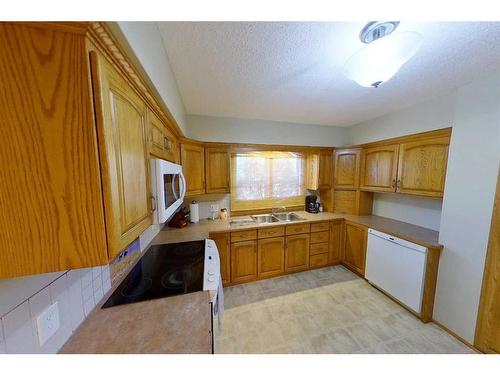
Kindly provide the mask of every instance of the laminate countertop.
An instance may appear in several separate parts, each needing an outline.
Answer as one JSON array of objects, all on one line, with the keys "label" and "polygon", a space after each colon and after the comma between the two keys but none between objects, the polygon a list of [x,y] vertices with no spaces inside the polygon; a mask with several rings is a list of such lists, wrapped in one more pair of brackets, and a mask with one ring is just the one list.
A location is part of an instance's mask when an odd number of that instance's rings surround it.
[{"label": "laminate countertop", "polygon": [[429,229],[411,224],[388,218],[374,215],[360,216],[325,212],[314,214],[303,211],[293,211],[299,216],[305,219],[304,221],[286,222],[278,222],[266,224],[255,224],[231,226],[228,220],[210,220],[204,219],[194,224],[189,224],[187,227],[178,229],[166,227],[153,239],[152,244],[159,244],[197,240],[208,238],[210,232],[225,232],[274,226],[288,225],[337,219],[355,223],[416,243],[429,248],[442,248],[442,245],[438,243],[439,232]]}]

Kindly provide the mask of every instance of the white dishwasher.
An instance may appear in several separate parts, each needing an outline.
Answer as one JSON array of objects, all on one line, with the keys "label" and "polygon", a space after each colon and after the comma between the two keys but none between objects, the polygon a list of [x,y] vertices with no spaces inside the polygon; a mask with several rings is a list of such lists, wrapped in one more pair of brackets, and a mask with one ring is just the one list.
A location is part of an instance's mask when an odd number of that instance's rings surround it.
[{"label": "white dishwasher", "polygon": [[419,314],[421,311],[422,297],[424,288],[425,272],[427,252],[427,248],[370,228],[368,231],[368,237],[366,261],[365,274],[366,279],[371,283],[381,289]]}]

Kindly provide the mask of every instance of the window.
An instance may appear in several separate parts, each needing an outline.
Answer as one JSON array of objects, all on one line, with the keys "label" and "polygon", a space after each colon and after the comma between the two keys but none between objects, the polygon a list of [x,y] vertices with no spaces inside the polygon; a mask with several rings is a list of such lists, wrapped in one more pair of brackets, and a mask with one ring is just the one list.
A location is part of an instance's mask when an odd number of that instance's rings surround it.
[{"label": "window", "polygon": [[264,209],[280,206],[299,206],[304,204],[305,186],[304,176],[305,166],[305,160],[302,154],[290,152],[266,151],[249,152],[231,154],[231,210],[236,211]]}]

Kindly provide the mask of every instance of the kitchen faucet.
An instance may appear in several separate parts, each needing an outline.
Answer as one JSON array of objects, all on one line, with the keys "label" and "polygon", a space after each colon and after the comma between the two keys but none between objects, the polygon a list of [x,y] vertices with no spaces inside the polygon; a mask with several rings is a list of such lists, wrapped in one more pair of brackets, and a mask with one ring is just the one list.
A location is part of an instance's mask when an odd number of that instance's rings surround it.
[{"label": "kitchen faucet", "polygon": [[272,210],[272,215],[275,215],[278,210],[282,210],[286,211],[286,206],[282,206],[280,207],[273,207]]}]

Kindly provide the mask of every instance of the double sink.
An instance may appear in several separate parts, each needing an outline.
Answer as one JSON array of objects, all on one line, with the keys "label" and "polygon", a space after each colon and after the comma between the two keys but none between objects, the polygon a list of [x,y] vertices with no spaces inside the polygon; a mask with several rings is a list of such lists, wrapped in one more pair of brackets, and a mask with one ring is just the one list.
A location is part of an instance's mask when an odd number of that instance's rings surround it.
[{"label": "double sink", "polygon": [[267,214],[253,215],[249,217],[239,218],[235,218],[230,221],[230,225],[233,226],[247,225],[256,224],[265,224],[283,222],[290,222],[307,220],[294,213],[290,212],[281,212],[283,213]]}]

